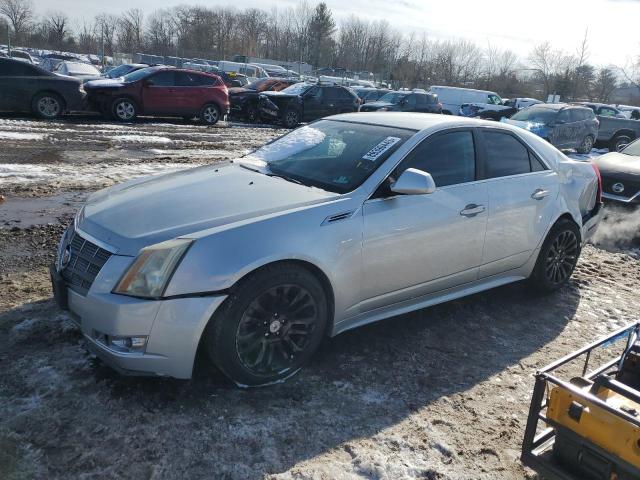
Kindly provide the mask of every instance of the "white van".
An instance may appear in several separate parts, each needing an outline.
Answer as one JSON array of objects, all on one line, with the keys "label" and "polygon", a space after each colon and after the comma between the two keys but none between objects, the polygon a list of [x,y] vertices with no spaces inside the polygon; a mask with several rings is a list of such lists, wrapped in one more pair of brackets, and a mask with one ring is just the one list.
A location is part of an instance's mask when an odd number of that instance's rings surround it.
[{"label": "white van", "polygon": [[257,79],[263,78],[267,78],[269,76],[263,68],[259,66],[250,64],[241,63],[226,61],[218,61],[218,69],[225,72],[234,72],[246,75],[250,81]]},{"label": "white van", "polygon": [[447,86],[431,86],[430,91],[432,93],[437,94],[439,100],[442,104],[442,114],[462,115],[461,109],[462,105],[471,104],[478,106],[483,110],[499,110],[507,108],[503,105],[503,101],[497,93],[489,91]]}]

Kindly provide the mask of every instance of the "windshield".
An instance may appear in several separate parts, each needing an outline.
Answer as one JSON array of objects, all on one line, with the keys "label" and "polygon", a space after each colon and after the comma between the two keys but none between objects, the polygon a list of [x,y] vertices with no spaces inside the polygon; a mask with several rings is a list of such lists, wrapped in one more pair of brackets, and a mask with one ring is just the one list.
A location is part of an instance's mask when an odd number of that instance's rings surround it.
[{"label": "windshield", "polygon": [[411,130],[331,120],[322,120],[300,128],[261,148],[236,161],[241,165],[268,175],[280,176],[292,181],[338,193],[347,193],[358,187],[387,159],[390,154],[415,133]]},{"label": "windshield", "polygon": [[557,114],[557,110],[553,109],[545,108],[528,107],[513,115],[510,119],[517,121],[523,121],[539,123],[550,124],[556,119]]},{"label": "windshield", "polygon": [[379,100],[381,102],[385,102],[395,104],[399,103],[400,101],[408,95],[408,93],[394,92],[389,92],[381,97]]},{"label": "windshield", "polygon": [[128,83],[137,81],[147,76],[155,71],[155,69],[149,68],[144,68],[130,73],[124,76],[124,82]]},{"label": "windshield", "polygon": [[631,143],[624,148],[621,152],[621,153],[632,156],[640,156],[640,139]]},{"label": "windshield", "polygon": [[107,74],[108,77],[113,79],[114,78],[118,78],[123,76],[129,73],[134,68],[133,66],[124,64],[126,65],[121,65],[110,70]]},{"label": "windshield", "polygon": [[68,72],[72,74],[79,74],[98,75],[100,74],[99,70],[92,66],[92,65],[80,63],[68,63],[67,68]]},{"label": "windshield", "polygon": [[303,83],[298,83],[293,85],[292,85],[282,90],[281,93],[286,94],[299,95],[303,94],[307,90],[313,86],[311,84]]}]

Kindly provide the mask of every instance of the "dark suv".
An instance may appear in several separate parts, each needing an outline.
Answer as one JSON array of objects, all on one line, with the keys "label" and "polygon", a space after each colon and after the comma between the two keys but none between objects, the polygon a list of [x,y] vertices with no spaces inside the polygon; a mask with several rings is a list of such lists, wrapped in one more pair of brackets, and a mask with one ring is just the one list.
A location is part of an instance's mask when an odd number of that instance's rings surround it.
[{"label": "dark suv", "polygon": [[382,96],[378,101],[367,103],[361,106],[360,112],[387,111],[414,112],[433,113],[442,113],[442,106],[438,100],[437,95],[430,93],[395,91],[391,91]]},{"label": "dark suv", "polygon": [[89,81],[84,85],[90,106],[104,115],[124,121],[133,121],[138,114],[164,116],[175,116],[190,119],[197,116],[206,124],[212,125],[229,112],[229,104],[227,88],[218,76],[202,72],[164,67],[149,67],[132,72],[119,79],[108,79]]},{"label": "dark suv", "polygon": [[278,121],[288,128],[293,128],[303,121],[310,121],[331,115],[358,111],[359,98],[351,89],[337,85],[331,85],[304,83],[298,83],[278,92],[265,92],[259,95],[258,107],[261,117],[266,120]]}]

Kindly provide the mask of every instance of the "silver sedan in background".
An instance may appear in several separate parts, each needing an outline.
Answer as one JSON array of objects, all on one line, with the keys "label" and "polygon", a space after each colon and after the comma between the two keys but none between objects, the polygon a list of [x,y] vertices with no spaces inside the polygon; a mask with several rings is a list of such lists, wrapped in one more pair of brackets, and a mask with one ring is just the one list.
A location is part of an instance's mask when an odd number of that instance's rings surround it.
[{"label": "silver sedan in background", "polygon": [[308,361],[324,338],[379,320],[527,278],[535,288],[550,292],[562,286],[571,275],[583,245],[594,232],[600,217],[601,188],[594,165],[571,160],[533,133],[506,124],[438,115],[397,113],[364,113],[333,116],[304,126],[235,161],[132,181],[92,194],[62,238],[55,264],[51,268],[55,298],[79,323],[90,348],[109,365],[126,374],[156,374],[189,379],[199,345],[228,377],[239,385],[263,385],[289,377]]}]

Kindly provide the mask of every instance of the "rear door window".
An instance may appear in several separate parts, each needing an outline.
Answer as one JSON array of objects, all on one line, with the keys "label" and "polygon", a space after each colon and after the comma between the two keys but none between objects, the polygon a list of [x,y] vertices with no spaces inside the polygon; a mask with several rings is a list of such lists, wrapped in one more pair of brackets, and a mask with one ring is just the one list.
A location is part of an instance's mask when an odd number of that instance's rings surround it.
[{"label": "rear door window", "polygon": [[153,86],[162,87],[169,87],[176,86],[176,78],[175,72],[169,71],[162,71],[150,77],[150,79],[153,83]]},{"label": "rear door window", "polygon": [[584,120],[584,115],[582,110],[580,109],[572,109],[570,110],[569,111],[569,118],[570,123],[579,122]]},{"label": "rear door window", "polygon": [[473,137],[471,131],[458,131],[438,135],[434,138],[428,138],[415,148],[402,163],[398,170],[397,175],[408,168],[413,168],[427,172],[433,177],[437,187],[441,187],[474,181],[476,169],[475,152]]},{"label": "rear door window", "polygon": [[491,131],[484,131],[483,135],[486,153],[485,178],[494,178],[522,174],[531,172],[531,167],[528,149],[518,140],[513,136],[506,133]]}]

